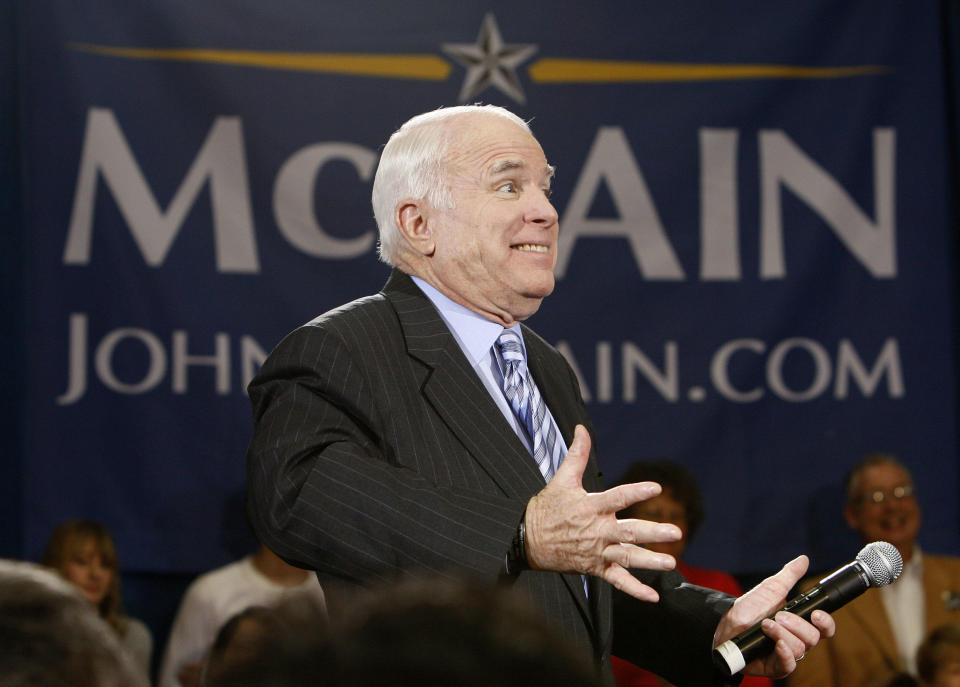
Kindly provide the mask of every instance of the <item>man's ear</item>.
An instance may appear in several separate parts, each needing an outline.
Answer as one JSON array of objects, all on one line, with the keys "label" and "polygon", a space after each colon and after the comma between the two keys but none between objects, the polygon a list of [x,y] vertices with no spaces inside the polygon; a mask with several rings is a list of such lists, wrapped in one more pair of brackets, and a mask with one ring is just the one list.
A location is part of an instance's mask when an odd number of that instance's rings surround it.
[{"label": "man's ear", "polygon": [[422,201],[406,200],[398,204],[395,218],[400,231],[408,244],[416,253],[426,256],[432,255],[435,250],[435,244],[430,223],[425,212],[426,208]]},{"label": "man's ear", "polygon": [[854,530],[859,530],[859,519],[855,504],[849,503],[844,508],[843,512],[844,518],[850,528]]}]

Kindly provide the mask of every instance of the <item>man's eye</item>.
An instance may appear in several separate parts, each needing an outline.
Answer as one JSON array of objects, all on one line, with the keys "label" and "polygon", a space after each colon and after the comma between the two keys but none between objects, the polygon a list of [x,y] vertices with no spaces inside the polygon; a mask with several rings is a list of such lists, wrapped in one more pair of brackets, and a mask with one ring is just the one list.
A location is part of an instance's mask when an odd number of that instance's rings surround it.
[{"label": "man's eye", "polygon": [[551,188],[545,188],[543,189],[542,189],[544,194],[547,199],[551,199],[553,192]]},{"label": "man's eye", "polygon": [[507,182],[499,186],[497,190],[502,192],[511,193],[515,192],[516,188],[514,182]]}]

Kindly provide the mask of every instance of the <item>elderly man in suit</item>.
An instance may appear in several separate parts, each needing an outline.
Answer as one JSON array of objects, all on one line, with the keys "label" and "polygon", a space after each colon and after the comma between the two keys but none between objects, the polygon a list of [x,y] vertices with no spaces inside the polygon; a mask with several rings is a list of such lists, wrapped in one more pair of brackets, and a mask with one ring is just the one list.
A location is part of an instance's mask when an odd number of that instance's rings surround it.
[{"label": "elderly man in suit", "polygon": [[917,539],[922,520],[911,472],[891,454],[877,453],[866,456],[846,476],[844,486],[846,502],[843,514],[849,526],[859,534],[864,543],[881,540],[896,545],[904,561],[904,571],[895,583],[859,597],[833,614],[843,631],[837,639],[811,653],[804,664],[790,679],[790,687],[871,687],[885,684],[896,675],[906,672],[916,675],[916,652],[926,635],[943,624],[960,620],[960,558],[922,554]]},{"label": "elderly man in suit", "polygon": [[[612,587],[648,607],[649,636],[617,654],[667,673],[674,684],[702,686],[727,682],[711,665],[711,646],[774,610],[807,566],[803,556],[735,602],[683,583],[672,558],[637,545],[675,539],[681,534],[672,524],[616,519],[617,511],[660,492],[656,483],[629,484],[602,492],[589,421],[574,373],[559,353],[522,324],[553,289],[559,218],[549,199],[552,170],[526,122],[500,107],[465,106],[442,109],[414,117],[392,136],[383,151],[373,186],[373,205],[380,233],[380,256],[395,268],[382,292],[330,311],[290,334],[271,354],[249,388],[256,425],[248,456],[249,515],[261,540],[291,562],[316,570],[328,592],[343,584],[373,584],[410,576],[470,577],[516,586],[543,611],[559,633],[587,651],[609,681],[612,638]],[[787,674],[822,634],[833,635],[833,618],[819,611],[810,622],[784,612],[765,625],[777,648],[748,666],[746,670],[776,676]]]}]

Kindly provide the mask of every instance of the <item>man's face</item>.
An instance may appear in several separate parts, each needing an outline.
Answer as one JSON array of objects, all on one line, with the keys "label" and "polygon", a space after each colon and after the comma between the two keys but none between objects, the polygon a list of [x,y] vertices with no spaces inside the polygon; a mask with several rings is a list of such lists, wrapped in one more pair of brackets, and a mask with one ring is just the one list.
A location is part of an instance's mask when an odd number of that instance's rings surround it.
[{"label": "man's face", "polygon": [[911,555],[921,522],[920,510],[913,493],[913,485],[906,473],[896,465],[883,463],[863,469],[855,481],[852,501],[846,507],[845,516],[849,525],[859,533],[865,542],[882,540],[892,543],[906,556]]},{"label": "man's face", "polygon": [[495,114],[464,115],[454,124],[456,133],[445,161],[444,171],[454,205],[452,210],[429,208],[427,222],[436,245],[428,264],[431,275],[422,275],[450,298],[492,320],[511,325],[532,315],[554,287],[554,268],[557,258],[558,216],[548,198],[552,171],[537,140],[516,124]]}]

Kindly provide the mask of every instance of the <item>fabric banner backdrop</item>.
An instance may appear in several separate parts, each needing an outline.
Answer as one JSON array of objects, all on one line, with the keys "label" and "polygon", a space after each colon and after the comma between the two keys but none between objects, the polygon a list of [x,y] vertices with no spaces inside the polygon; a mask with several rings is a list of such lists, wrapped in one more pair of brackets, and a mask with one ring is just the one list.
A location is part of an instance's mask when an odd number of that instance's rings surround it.
[{"label": "fabric banner backdrop", "polygon": [[853,558],[857,545],[840,520],[842,474],[868,450],[894,451],[915,470],[925,518],[923,546],[960,555],[954,387],[953,258],[942,26],[936,2],[565,2],[543,10],[517,3],[179,1],[73,3],[48,0],[17,4],[27,361],[23,539],[34,556],[57,521],[78,515],[102,520],[115,532],[126,570],[186,572],[211,568],[232,558],[231,540],[241,530],[245,451],[252,425],[245,385],[282,335],[331,307],[379,290],[389,272],[376,258],[376,233],[369,197],[380,147],[403,121],[420,111],[467,102],[502,104],[526,118],[557,170],[553,197],[562,221],[557,289],[528,323],[573,362],[596,426],[602,467],[611,484],[632,460],[657,457],[678,459],[696,474],[706,494],[707,520],[689,559],[736,572],[773,569],[802,551],[821,569]]}]

